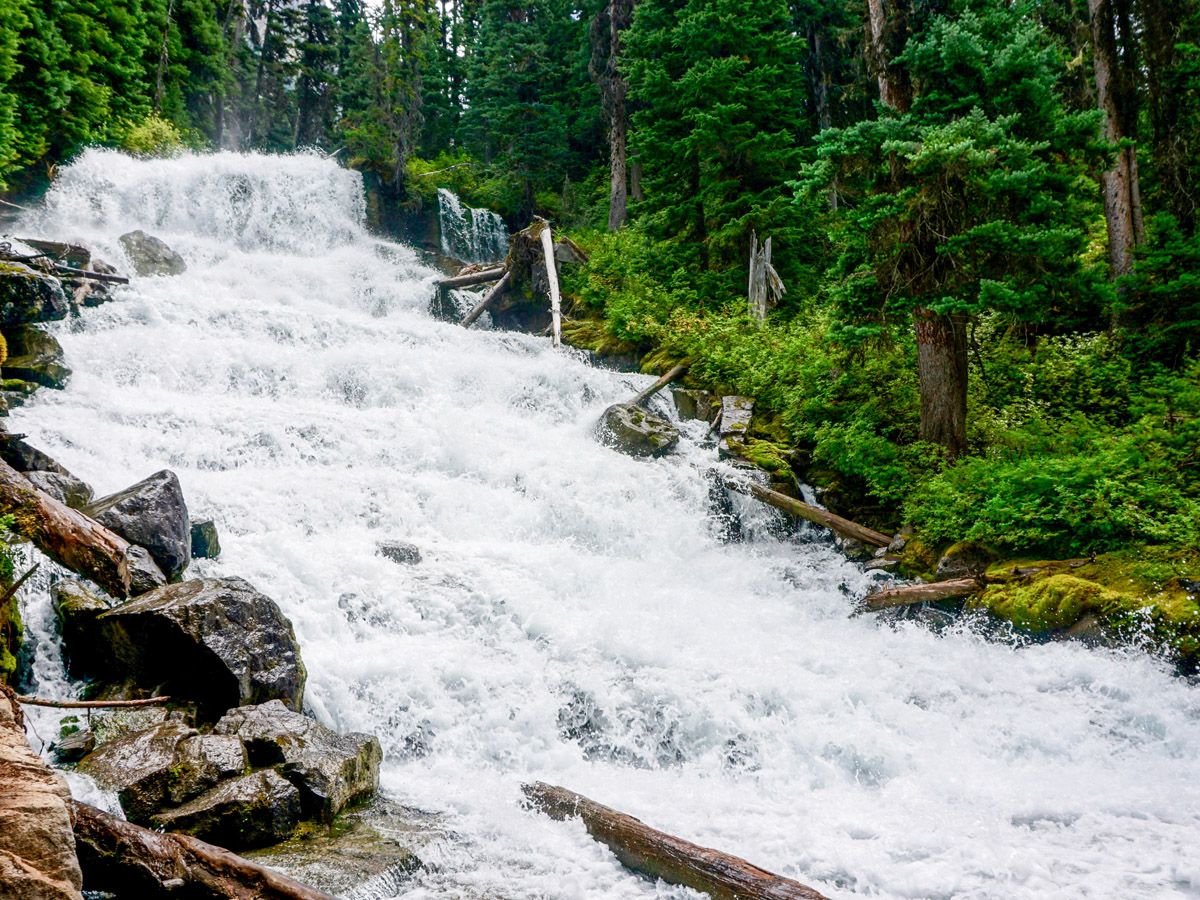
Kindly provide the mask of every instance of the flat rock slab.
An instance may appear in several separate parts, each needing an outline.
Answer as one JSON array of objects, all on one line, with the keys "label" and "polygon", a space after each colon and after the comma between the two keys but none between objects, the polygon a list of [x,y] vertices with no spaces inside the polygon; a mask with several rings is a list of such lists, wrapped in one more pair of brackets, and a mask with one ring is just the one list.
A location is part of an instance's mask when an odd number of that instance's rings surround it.
[{"label": "flat rock slab", "polygon": [[226,781],[184,805],[161,813],[153,818],[154,825],[166,830],[188,834],[223,847],[236,850],[269,845],[287,839],[293,832],[301,818],[301,800],[299,791],[287,780],[271,769]]},{"label": "flat rock slab", "polygon": [[282,765],[281,772],[299,788],[303,797],[306,814],[329,820],[349,804],[369,798],[377,792],[382,751],[375,736],[358,733],[339,735],[315,720],[286,708],[281,702],[274,702],[231,710],[215,726],[213,733],[235,735],[245,743],[251,762],[257,766]]},{"label": "flat rock slab", "polygon": [[616,404],[605,410],[600,422],[599,433],[601,440],[609,447],[632,456],[653,457],[664,455],[675,447],[680,437],[678,429],[668,421],[633,404]]},{"label": "flat rock slab", "polygon": [[99,616],[102,638],[110,661],[109,676],[134,678],[141,685],[160,687],[172,697],[197,701],[201,719],[211,721],[231,707],[277,700],[290,709],[300,709],[306,674],[292,626],[275,602],[239,577],[219,579],[197,579],[156,589]]},{"label": "flat rock slab", "polygon": [[162,470],[125,489],[92,502],[84,512],[130,542],[145,548],[168,579],[175,579],[183,572],[191,558],[191,526],[181,487],[175,474],[168,470]]}]

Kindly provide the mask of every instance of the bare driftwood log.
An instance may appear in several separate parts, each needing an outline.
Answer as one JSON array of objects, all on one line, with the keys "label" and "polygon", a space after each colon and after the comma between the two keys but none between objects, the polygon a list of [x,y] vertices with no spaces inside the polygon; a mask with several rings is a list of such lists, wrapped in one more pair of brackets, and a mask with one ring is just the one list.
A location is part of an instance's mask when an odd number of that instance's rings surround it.
[{"label": "bare driftwood log", "polygon": [[93,581],[112,596],[120,598],[128,596],[130,588],[130,576],[127,555],[129,543],[102,525],[35,488],[26,478],[5,462],[0,461],[0,515],[11,514],[15,520],[15,530],[56,561],[75,572]]},{"label": "bare driftwood log", "polygon": [[440,289],[455,289],[498,280],[504,275],[506,271],[504,267],[497,267],[489,269],[482,270],[439,280],[436,284]]},{"label": "bare driftwood log", "polygon": [[511,272],[505,272],[498,282],[493,286],[483,298],[467,315],[462,321],[463,327],[468,327],[481,316],[494,301],[504,292],[511,280]]},{"label": "bare driftwood log", "polygon": [[967,597],[981,590],[987,584],[983,578],[968,577],[925,584],[910,585],[877,592],[866,597],[863,602],[865,611],[875,612],[890,608],[915,604],[923,602],[962,598]]},{"label": "bare driftwood log", "polygon": [[129,284],[130,279],[126,277],[104,273],[90,271],[59,264],[54,264],[56,274],[78,279],[91,280],[107,283],[124,285]]},{"label": "bare driftwood log", "polygon": [[552,324],[552,342],[555,347],[561,346],[561,300],[551,226],[547,222],[541,230],[540,238],[543,250],[548,281],[551,304]]},{"label": "bare driftwood log", "polygon": [[891,541],[890,537],[823,509],[787,496],[755,483],[744,484],[733,480],[726,480],[726,486],[733,490],[750,495],[790,514],[830,529],[839,535],[878,547],[887,546]]},{"label": "bare driftwood log", "polygon": [[609,808],[562,787],[536,782],[523,786],[523,792],[535,807],[555,820],[579,817],[593,838],[609,847],[624,866],[640,874],[707,893],[715,900],[825,900],[824,895],[802,884],[759,868],[740,858],[694,844],[648,827],[637,819]]},{"label": "bare driftwood log", "polygon": [[117,818],[73,799],[70,808],[78,855],[87,889],[113,891],[116,895],[151,899],[187,896],[190,900],[333,900],[330,895],[304,885],[275,871],[240,857],[224,849],[189,836],[152,831]]},{"label": "bare driftwood log", "polygon": [[630,401],[629,405],[640,405],[669,384],[681,377],[687,372],[688,366],[684,364],[678,364],[661,377],[652,385],[638,394]]},{"label": "bare driftwood log", "polygon": [[149,698],[130,700],[87,701],[67,700],[60,700],[30,696],[19,696],[15,699],[22,704],[26,705],[57,708],[80,709],[120,708],[141,707],[165,704],[170,701],[170,696],[158,696]]}]

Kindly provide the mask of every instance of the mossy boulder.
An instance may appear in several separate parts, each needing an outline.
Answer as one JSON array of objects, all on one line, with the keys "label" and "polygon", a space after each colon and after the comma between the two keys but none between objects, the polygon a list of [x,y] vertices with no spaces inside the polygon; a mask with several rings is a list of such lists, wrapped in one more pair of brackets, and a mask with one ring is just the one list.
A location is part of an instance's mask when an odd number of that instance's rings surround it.
[{"label": "mossy boulder", "polygon": [[65,319],[69,312],[69,302],[58,278],[23,264],[0,261],[0,325],[12,325]]},{"label": "mossy boulder", "polygon": [[631,456],[654,457],[668,453],[677,445],[680,435],[678,429],[668,421],[635,405],[622,403],[614,405],[605,410],[599,426],[599,436],[607,446]]},{"label": "mossy boulder", "polygon": [[174,784],[178,782],[179,746],[185,739],[195,736],[197,732],[183,721],[171,719],[146,730],[133,733],[109,741],[79,762],[79,770],[95,779],[102,788],[116,791],[125,815],[132,821],[145,823],[171,799]]},{"label": "mossy boulder", "polygon": [[939,558],[936,549],[918,536],[909,538],[899,552],[898,572],[906,578],[932,580]]},{"label": "mossy boulder", "polygon": [[64,352],[56,337],[33,325],[17,325],[6,328],[8,355],[3,364],[3,374],[6,379],[17,379],[55,389],[64,389],[72,371],[64,363]]},{"label": "mossy boulder", "polygon": [[1025,629],[1037,632],[1065,630],[1076,624],[1086,615],[1104,616],[1122,603],[1122,595],[1093,582],[1068,574],[1055,574],[1029,583],[1014,583],[990,586],[970,603],[983,607]]},{"label": "mossy boulder", "polygon": [[100,633],[99,616],[113,607],[111,600],[105,596],[91,590],[82,582],[75,579],[62,579],[51,587],[51,600],[62,639],[69,673],[75,677],[84,677],[97,670],[99,663],[98,655],[103,645]]},{"label": "mossy boulder", "polygon": [[967,577],[982,574],[998,559],[998,554],[986,546],[976,541],[960,541],[947,548],[937,561],[935,575],[940,580]]},{"label": "mossy boulder", "polygon": [[54,472],[34,472],[25,473],[27,478],[35,487],[73,509],[82,510],[93,500],[94,492],[90,485],[71,475]]},{"label": "mossy boulder", "polygon": [[0,683],[9,684],[18,667],[18,656],[23,631],[18,599],[15,595],[0,603]]},{"label": "mossy boulder", "polygon": [[284,840],[292,834],[301,819],[301,800],[299,791],[288,781],[273,770],[265,770],[226,781],[180,807],[162,812],[153,818],[153,826],[190,835],[233,850],[265,846]]}]

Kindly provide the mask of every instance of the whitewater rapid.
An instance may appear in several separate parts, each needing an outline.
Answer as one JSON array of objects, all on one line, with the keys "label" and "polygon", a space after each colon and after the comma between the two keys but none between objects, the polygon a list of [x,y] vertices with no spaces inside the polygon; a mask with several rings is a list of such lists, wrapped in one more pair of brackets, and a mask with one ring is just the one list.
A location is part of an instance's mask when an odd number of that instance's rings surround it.
[{"label": "whitewater rapid", "polygon": [[[813,885],[833,898],[1200,897],[1200,694],[1153,657],[1058,643],[1016,648],[958,627],[942,633],[847,615],[869,579],[825,545],[778,535],[767,512],[746,508],[751,539],[727,545],[707,516],[711,451],[691,429],[674,457],[634,461],[596,444],[592,428],[604,406],[628,397],[650,379],[598,369],[544,339],[438,322],[428,314],[433,274],[410,250],[368,236],[359,177],[317,156],[212,155],[138,162],[108,151],[89,151],[67,168],[23,231],[90,244],[101,257],[128,269],[116,237],[137,227],[163,238],[189,261],[182,277],[137,279],[111,303],[54,326],[74,374],[66,391],[41,391],[9,424],[105,494],[167,466],[179,474],[192,514],[216,519],[224,554],[195,573],[243,576],[276,600],[294,623],[309,675],[305,706],[333,728],[377,733],[386,753],[382,786],[391,799],[441,816],[447,838],[429,851],[436,866],[404,887],[403,897],[587,898],[696,896],[630,876],[575,823],[557,823],[522,809],[519,784],[533,778],[564,785],[661,828]],[[378,540],[411,540],[425,555],[419,566],[398,566],[374,554]]]}]

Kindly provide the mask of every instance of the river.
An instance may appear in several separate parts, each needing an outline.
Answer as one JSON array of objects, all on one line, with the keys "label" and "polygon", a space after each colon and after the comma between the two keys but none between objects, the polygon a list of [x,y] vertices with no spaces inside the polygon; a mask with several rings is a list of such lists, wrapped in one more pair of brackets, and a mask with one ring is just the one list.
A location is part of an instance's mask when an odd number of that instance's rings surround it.
[{"label": "river", "polygon": [[[66,391],[40,391],[9,423],[104,494],[166,467],[179,474],[192,514],[217,520],[224,556],[194,564],[194,573],[243,576],[277,601],[294,623],[308,670],[306,708],[334,728],[378,733],[386,755],[382,789],[394,800],[442,816],[449,836],[404,897],[592,898],[697,896],[630,876],[576,824],[554,822],[521,808],[519,785],[530,778],[564,785],[663,829],[813,885],[833,898],[1200,897],[1200,692],[1151,656],[1058,643],[1026,645],[987,638],[967,624],[943,630],[848,615],[871,581],[824,542],[779,533],[769,512],[745,507],[747,539],[726,544],[710,518],[706,472],[715,462],[700,425],[687,425],[679,453],[657,461],[632,460],[597,444],[592,431],[601,410],[649,383],[650,378],[604,370],[542,338],[439,322],[428,313],[433,273],[410,249],[368,235],[359,177],[320,157],[214,154],[144,162],[93,149],[59,172],[53,189],[22,229],[86,244],[124,268],[117,235],[142,227],[182,253],[190,267],[182,277],[137,279],[111,303],[54,326],[74,374]],[[375,554],[378,540],[413,541],[425,560],[401,567]]]}]

